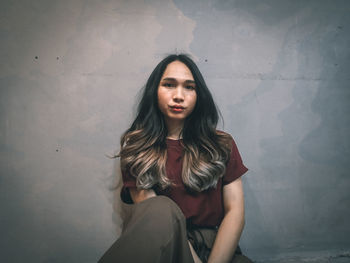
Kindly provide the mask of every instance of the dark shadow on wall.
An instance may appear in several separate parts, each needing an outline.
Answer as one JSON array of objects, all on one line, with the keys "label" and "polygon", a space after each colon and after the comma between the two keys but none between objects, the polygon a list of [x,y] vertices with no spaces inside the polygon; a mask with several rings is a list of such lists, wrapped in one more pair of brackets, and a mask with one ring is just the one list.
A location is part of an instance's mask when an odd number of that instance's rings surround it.
[{"label": "dark shadow on wall", "polygon": [[[325,250],[349,247],[349,221],[350,214],[346,208],[350,205],[348,173],[349,169],[349,99],[348,78],[349,60],[349,29],[344,30],[344,25],[350,24],[346,14],[350,9],[338,10],[336,16],[331,12],[333,4],[328,7],[319,3],[312,2],[307,4],[306,9],[309,14],[298,18],[294,33],[292,27],[291,32],[286,35],[292,38],[286,39],[271,76],[279,76],[281,72],[288,63],[287,52],[289,43],[295,38],[298,57],[298,72],[294,78],[286,77],[293,80],[294,84],[292,91],[293,103],[277,115],[281,125],[283,136],[260,140],[265,153],[261,161],[261,165],[266,168],[266,173],[272,182],[276,180],[288,186],[284,191],[273,190],[276,199],[284,200],[287,209],[283,212],[287,215],[280,224],[290,229],[281,233],[292,241],[279,245],[282,250],[290,252],[308,250]],[[321,118],[321,123],[309,132],[311,127],[318,122],[313,115],[308,115],[310,111],[310,105],[313,113]],[[305,25],[315,25],[312,32],[303,32]],[[283,78],[278,81],[273,81],[270,85],[282,85]],[[268,87],[261,85],[257,90],[264,91]],[[275,206],[281,213],[281,202]],[[277,161],[275,165],[271,165],[271,158]],[[311,92],[316,89],[316,96]],[[293,154],[296,148],[298,155]]]},{"label": "dark shadow on wall", "polygon": [[[349,166],[349,105],[350,101],[348,85],[349,79],[349,29],[343,26],[350,23],[346,15],[350,9],[337,10],[337,17],[327,9],[332,10],[333,5],[328,7],[314,2],[307,5],[309,16],[305,15],[297,20],[295,36],[297,40],[298,70],[292,91],[293,102],[278,115],[284,136],[265,139],[260,142],[265,152],[260,164],[268,164],[270,158],[281,161],[273,168],[269,165],[264,167],[270,168],[271,181],[285,179],[285,183],[291,185],[279,196],[293,212],[284,211],[295,220],[285,221],[286,226],[292,230],[285,232],[287,238],[292,240],[287,247],[280,247],[286,251],[321,250],[348,248],[350,244],[348,239],[349,231],[350,214],[346,208],[350,203],[349,187],[350,183],[348,176]],[[291,40],[286,39],[284,47],[281,52],[273,74],[278,76],[280,70],[289,63],[284,59],[287,45]],[[313,25],[313,31],[303,32],[303,25]],[[315,116],[321,119],[318,125]],[[313,115],[305,115],[310,113],[310,105]],[[298,155],[293,154],[295,147]],[[316,89],[316,96],[311,92]]]},{"label": "dark shadow on wall", "polygon": [[124,203],[121,199],[121,190],[123,185],[122,176],[120,168],[120,161],[119,157],[113,160],[114,166],[112,173],[108,180],[109,189],[111,192],[111,201],[113,209],[112,220],[115,226],[116,240],[118,239],[122,231],[124,221],[130,214],[130,209],[132,204],[128,204]]},{"label": "dark shadow on wall", "polygon": [[[271,247],[275,247],[278,245],[275,240],[273,236],[269,231],[268,226],[264,222],[264,214],[260,205],[258,201],[258,196],[252,187],[250,182],[249,173],[253,173],[255,171],[249,170],[246,178],[243,174],[243,181],[245,197],[245,207],[246,205],[245,217],[247,218],[244,231],[240,243],[243,253],[251,258],[252,260],[259,259],[260,255],[264,255],[268,250],[269,254],[271,251]],[[262,241],[262,245],[258,247],[252,247],[250,244],[250,240],[255,240],[253,239]]]},{"label": "dark shadow on wall", "polygon": [[112,179],[112,186],[110,190],[111,190],[113,194],[112,196],[113,200],[112,198],[113,213],[112,218],[116,228],[115,230],[118,236],[120,235],[122,226],[123,216],[123,207],[122,202],[120,198],[120,193],[122,186],[122,178],[120,168],[120,159],[118,158],[114,160],[114,167],[113,172],[111,177]]},{"label": "dark shadow on wall", "polygon": [[[350,247],[350,212],[348,208],[350,204],[350,180],[349,176],[350,166],[350,91],[349,87],[350,75],[350,47],[350,19],[348,15],[350,11],[350,4],[340,12],[337,17],[332,17],[332,13],[322,14],[322,23],[300,43],[306,48],[301,49],[301,57],[308,58],[307,51],[318,46],[320,56],[323,62],[318,89],[311,105],[312,111],[320,118],[319,125],[305,135],[298,147],[300,157],[305,161],[299,168],[299,174],[305,175],[301,190],[305,206],[313,212],[308,214],[308,221],[314,222],[310,229],[314,238],[311,242],[325,249],[345,249]],[[294,95],[296,102],[301,94],[296,90]]]}]

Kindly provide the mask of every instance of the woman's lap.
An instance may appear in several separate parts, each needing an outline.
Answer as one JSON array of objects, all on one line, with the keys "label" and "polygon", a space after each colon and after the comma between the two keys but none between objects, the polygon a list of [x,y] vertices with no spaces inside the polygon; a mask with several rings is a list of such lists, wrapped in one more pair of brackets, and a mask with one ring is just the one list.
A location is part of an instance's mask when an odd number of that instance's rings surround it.
[{"label": "woman's lap", "polygon": [[186,224],[184,216],[176,204],[168,198],[163,196],[158,196],[130,206],[130,212],[124,225],[123,231],[120,237],[107,251],[100,260],[101,263],[112,262],[165,262],[193,262],[192,255],[188,243],[186,235]]},{"label": "woman's lap", "polygon": [[[128,214],[125,218],[122,234],[119,238],[106,252],[99,261],[100,263],[117,262],[183,262],[193,262],[193,260],[188,241],[186,225],[186,220],[181,210],[174,201],[164,196],[157,196],[145,200],[136,204],[128,205]],[[233,259],[232,263],[250,263],[251,261],[243,255],[236,255]]]}]

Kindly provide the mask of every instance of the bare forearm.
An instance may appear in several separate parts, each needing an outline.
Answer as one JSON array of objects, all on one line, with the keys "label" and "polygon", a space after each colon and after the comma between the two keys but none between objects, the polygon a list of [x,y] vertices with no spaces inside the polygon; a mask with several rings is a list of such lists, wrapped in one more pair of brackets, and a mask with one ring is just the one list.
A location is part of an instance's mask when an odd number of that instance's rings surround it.
[{"label": "bare forearm", "polygon": [[231,260],[238,244],[244,225],[244,211],[238,211],[230,210],[225,216],[221,224],[210,255],[208,262],[210,263],[214,263],[218,262],[222,263],[227,262],[231,262]]}]

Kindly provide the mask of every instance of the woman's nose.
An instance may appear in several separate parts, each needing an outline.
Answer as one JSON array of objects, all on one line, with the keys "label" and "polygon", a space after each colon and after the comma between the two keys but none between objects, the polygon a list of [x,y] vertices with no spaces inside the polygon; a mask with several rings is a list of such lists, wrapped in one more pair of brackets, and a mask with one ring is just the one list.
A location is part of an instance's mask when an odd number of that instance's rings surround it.
[{"label": "woman's nose", "polygon": [[174,95],[173,97],[174,101],[183,101],[184,99],[183,89],[181,87],[177,87],[174,91]]}]

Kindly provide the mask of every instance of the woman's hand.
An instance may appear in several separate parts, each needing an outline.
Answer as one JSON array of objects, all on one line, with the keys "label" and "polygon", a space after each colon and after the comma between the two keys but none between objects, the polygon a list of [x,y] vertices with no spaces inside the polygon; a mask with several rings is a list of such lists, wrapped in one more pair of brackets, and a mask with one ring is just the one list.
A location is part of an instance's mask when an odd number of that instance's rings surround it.
[{"label": "woman's hand", "polygon": [[156,195],[156,194],[153,189],[142,190],[138,190],[135,186],[134,188],[129,188],[129,191],[132,199],[134,203],[138,203],[143,201],[151,197],[155,197]]}]

